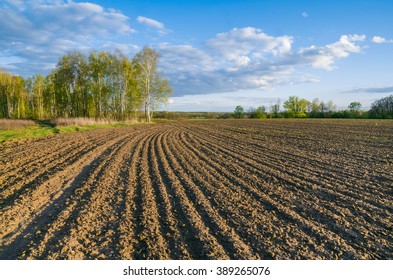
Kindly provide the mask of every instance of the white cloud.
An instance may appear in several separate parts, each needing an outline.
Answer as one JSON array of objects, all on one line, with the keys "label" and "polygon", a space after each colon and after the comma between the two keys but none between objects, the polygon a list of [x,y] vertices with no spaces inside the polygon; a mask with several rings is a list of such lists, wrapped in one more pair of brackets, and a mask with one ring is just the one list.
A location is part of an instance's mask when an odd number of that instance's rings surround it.
[{"label": "white cloud", "polygon": [[344,93],[392,93],[393,91],[393,86],[391,85],[387,86],[382,86],[363,88],[357,88],[345,91],[342,92]]},{"label": "white cloud", "polygon": [[190,45],[171,45],[167,43],[159,45],[159,49],[162,56],[160,66],[176,88],[176,94],[180,95],[189,94],[201,94],[211,92],[216,92],[231,91],[241,89],[264,88],[275,85],[288,83],[289,67],[282,67],[272,64],[286,53],[290,52],[292,39],[288,36],[278,37],[272,37],[255,28],[244,28],[242,29],[234,29],[227,33],[221,33],[206,42],[202,48],[197,48]]},{"label": "white cloud", "polygon": [[372,42],[377,44],[388,43],[393,43],[393,40],[388,40],[382,37],[378,36],[374,36],[371,40]]},{"label": "white cloud", "polygon": [[356,44],[356,42],[361,42],[366,39],[366,35],[358,35],[342,35],[338,41],[332,44],[327,45],[322,47],[312,46],[300,49],[300,51],[291,59],[295,59],[295,63],[310,65],[315,68],[319,68],[327,70],[334,70],[334,64],[338,58],[343,58],[347,57],[351,53],[359,53],[361,50],[361,46]]},{"label": "white cloud", "polygon": [[138,16],[136,20],[137,20],[137,22],[144,25],[148,27],[153,27],[151,28],[157,29],[159,35],[162,36],[167,35],[170,31],[171,30],[167,29],[163,23],[159,21],[149,18],[142,16]]},{"label": "white cloud", "polygon": [[220,33],[205,42],[200,49],[190,45],[171,45],[167,43],[159,45],[159,49],[162,55],[161,60],[161,69],[170,79],[175,88],[175,95],[202,94],[217,92],[225,92],[250,89],[268,89],[280,85],[289,85],[320,82],[318,78],[305,73],[299,72],[299,68],[309,67],[333,70],[338,59],[346,58],[352,53],[359,53],[362,49],[360,43],[366,39],[366,35],[342,35],[337,42],[321,46],[314,46],[306,47],[294,52],[292,48],[292,36],[271,36],[256,28],[246,27],[248,28],[237,28],[225,33]]},{"label": "white cloud", "polygon": [[216,70],[218,66],[212,57],[208,55],[205,51],[194,47],[190,45],[171,45],[167,43],[163,43],[159,45],[161,56],[161,66],[165,71],[167,73],[179,73],[183,72],[194,73],[201,72],[212,71]]},{"label": "white cloud", "polygon": [[[0,4],[0,49],[9,53],[11,57],[19,58],[6,65],[0,61],[0,67],[14,71],[18,70],[17,74],[26,75],[47,71],[48,65],[54,65],[60,56],[67,52],[74,50],[83,51],[99,47],[106,42],[114,40],[120,36],[130,36],[134,31],[130,26],[128,17],[121,13],[112,9],[106,9],[99,5],[91,3],[81,3],[60,0],[32,1],[25,1],[7,0],[5,4]],[[20,67],[20,60],[26,61],[24,66]]]},{"label": "white cloud", "polygon": [[346,57],[351,53],[356,53],[360,52],[361,48],[360,46],[355,44],[355,42],[361,42],[365,40],[367,36],[363,35],[359,35],[355,34],[356,35],[342,35],[339,40],[338,42],[331,44],[326,46],[334,57]]},{"label": "white cloud", "polygon": [[117,34],[122,33],[131,33],[135,31],[130,26],[128,22],[128,17],[112,9],[105,10],[103,7],[96,4],[88,3],[77,3],[70,1],[66,2],[62,1],[51,1],[51,4],[43,4],[39,2],[31,6],[31,12],[32,18],[37,25],[37,27],[46,27],[50,30],[56,29],[68,33],[88,35],[109,35],[113,33]]},{"label": "white cloud", "polygon": [[378,36],[375,36],[370,40],[374,43],[378,43],[378,44],[386,42],[386,39],[382,37]]},{"label": "white cloud", "polygon": [[141,24],[144,24],[150,27],[153,27],[162,30],[166,29],[165,28],[164,24],[156,20],[149,18],[141,16],[138,16],[137,18],[137,22]]},{"label": "white cloud", "polygon": [[205,44],[208,49],[214,52],[217,56],[222,57],[235,69],[239,67],[244,67],[249,65],[253,61],[260,61],[264,59],[268,56],[272,56],[276,57],[285,55],[291,51],[292,37],[288,36],[273,37],[266,34],[260,29],[249,27],[244,28],[235,28],[228,32],[218,34],[213,38],[207,41]]},{"label": "white cloud", "polygon": [[302,15],[304,18],[308,17],[309,16],[307,12],[303,12]]},{"label": "white cloud", "polygon": [[190,95],[184,96],[171,97],[168,105],[167,106],[170,110],[181,111],[193,111],[198,112],[202,111],[225,112],[233,112],[236,105],[241,104],[246,110],[251,107],[255,108],[259,106],[264,105],[268,108],[269,105],[277,101],[277,97],[261,96],[259,91],[252,90],[240,91],[242,92],[236,91],[221,93],[212,93],[201,96]]},{"label": "white cloud", "polygon": [[[311,46],[293,50],[293,37],[286,35],[272,36],[253,26],[244,28],[235,28],[227,32],[220,33],[203,43],[199,47],[189,44],[174,45],[167,43],[157,43],[156,47],[161,52],[160,69],[170,80],[175,89],[175,96],[190,94],[200,94],[226,92],[251,89],[268,89],[280,85],[288,85],[317,82],[318,78],[299,72],[299,68],[311,67],[332,70],[337,60],[348,56],[353,53],[359,53],[362,49],[360,43],[365,40],[365,35],[344,35],[336,42],[322,46]],[[7,4],[0,4],[0,58],[9,57],[0,61],[0,66],[22,75],[30,75],[47,71],[55,65],[61,55],[72,50],[86,51],[99,48],[110,51],[116,48],[131,56],[139,50],[139,46],[132,44],[129,36],[134,31],[130,26],[128,17],[116,10],[104,8],[96,4],[60,0],[26,1],[8,0]],[[164,24],[155,20],[140,16],[137,21],[161,33],[168,32]]]}]

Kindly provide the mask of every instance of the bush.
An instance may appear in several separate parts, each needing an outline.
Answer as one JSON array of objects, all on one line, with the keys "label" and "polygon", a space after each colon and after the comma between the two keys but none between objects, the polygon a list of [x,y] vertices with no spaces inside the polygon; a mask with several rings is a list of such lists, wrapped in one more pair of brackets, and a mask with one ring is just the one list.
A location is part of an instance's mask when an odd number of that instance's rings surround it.
[{"label": "bush", "polygon": [[251,107],[249,110],[249,117],[255,119],[260,119],[265,118],[267,117],[266,112],[266,108],[263,106],[261,106],[256,109],[255,109]]},{"label": "bush", "polygon": [[233,117],[238,119],[246,117],[245,116],[244,108],[240,105],[239,105],[237,106],[236,107],[234,111],[233,116]]}]

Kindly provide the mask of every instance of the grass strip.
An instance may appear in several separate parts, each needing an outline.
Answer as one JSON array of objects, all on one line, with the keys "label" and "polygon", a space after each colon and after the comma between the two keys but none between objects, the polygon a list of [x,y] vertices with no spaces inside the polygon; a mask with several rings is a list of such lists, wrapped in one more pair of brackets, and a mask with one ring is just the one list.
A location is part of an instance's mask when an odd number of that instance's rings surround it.
[{"label": "grass strip", "polygon": [[57,126],[55,127],[44,127],[36,125],[17,129],[0,130],[0,143],[3,143],[7,141],[32,138],[49,136],[50,135],[67,133],[92,130],[102,128],[110,128],[128,126],[136,125],[145,123],[133,123],[120,123],[106,124],[84,125]]}]

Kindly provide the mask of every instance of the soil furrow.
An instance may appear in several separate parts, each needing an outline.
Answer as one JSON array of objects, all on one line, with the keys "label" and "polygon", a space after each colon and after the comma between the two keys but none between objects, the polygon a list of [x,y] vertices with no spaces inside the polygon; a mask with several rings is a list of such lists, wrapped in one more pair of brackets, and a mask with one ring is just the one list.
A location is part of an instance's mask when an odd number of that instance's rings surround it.
[{"label": "soil furrow", "polygon": [[139,179],[139,175],[137,171],[137,167],[140,163],[140,159],[143,145],[145,142],[148,135],[144,135],[141,139],[138,140],[136,144],[132,149],[132,154],[128,161],[122,166],[123,170],[123,174],[127,174],[126,177],[128,178],[125,189],[124,206],[119,223],[119,238],[118,249],[121,259],[132,259],[137,254],[138,238],[137,234],[140,231],[137,219],[139,215],[138,216],[137,210],[141,208],[139,203],[138,205],[136,199],[141,197],[137,193]]},{"label": "soil furrow", "polygon": [[173,152],[178,146],[173,144],[174,137],[178,131],[176,131],[171,133],[165,142],[168,146],[167,154],[169,157],[176,174],[184,186],[188,187],[184,189],[191,202],[192,201],[197,201],[198,203],[194,204],[195,209],[197,210],[204,219],[204,224],[210,229],[209,233],[213,235],[231,257],[233,259],[253,259],[255,256],[247,245],[245,245],[237,235],[226,223],[213,207],[209,201],[204,195],[200,188],[205,187],[201,181],[198,181],[199,186],[194,183],[195,178],[193,173],[194,167],[185,165],[184,161],[182,161],[183,157],[182,153],[177,152],[175,156]]},{"label": "soil furrow", "polygon": [[[72,145],[74,148],[80,145],[88,145],[93,143],[102,139],[107,139],[112,133],[105,132],[93,136],[90,131],[74,133],[72,135],[58,135],[46,137],[47,142],[40,139],[39,145],[32,142],[28,145],[19,145],[25,148],[23,151],[18,152],[13,149],[12,152],[4,153],[0,158],[0,163],[5,163],[0,165],[0,174],[7,172],[16,168],[23,168],[41,160],[47,160],[48,148],[56,152],[62,152],[63,149],[69,149],[69,147],[64,145]],[[9,147],[5,149],[11,149]]]},{"label": "soil furrow", "polygon": [[[269,196],[273,196],[274,200],[273,200],[264,193],[263,193],[258,190],[267,188],[263,186],[263,181],[261,186],[258,187],[259,183],[256,185],[251,183],[249,180],[245,182],[241,182],[240,178],[238,174],[237,177],[230,175],[227,176],[236,182],[238,182],[238,186],[245,186],[245,188],[249,188],[251,190],[250,194],[254,196],[258,200],[267,204],[266,206],[265,206],[267,210],[275,208],[280,211],[282,211],[282,215],[286,216],[291,217],[292,222],[297,225],[303,231],[310,236],[317,236],[319,240],[327,240],[326,246],[338,246],[336,245],[330,244],[330,238],[320,234],[317,229],[320,225],[318,223],[313,226],[314,222],[309,220],[307,216],[302,217],[301,213],[293,215],[292,207],[283,207],[282,205],[276,206],[277,203],[274,201],[280,201],[287,200],[287,197],[293,197],[293,194],[288,193],[279,197],[275,196],[272,192],[269,191]],[[212,159],[223,157],[218,154],[213,153],[208,157]],[[344,242],[340,235],[335,235],[335,239],[339,242]],[[231,164],[227,163],[221,171],[220,174]],[[236,165],[238,166],[233,168],[234,170],[243,168],[242,165]],[[255,188],[250,186],[255,185]],[[244,162],[240,160],[239,162]],[[268,198],[267,200],[264,198]]]},{"label": "soil furrow", "polygon": [[[296,166],[301,170],[307,169],[313,173],[315,169],[319,170],[323,165],[324,173],[316,172],[319,178],[324,178],[329,180],[333,177],[347,176],[350,184],[356,184],[358,188],[363,186],[359,181],[365,181],[365,174],[358,169],[354,169],[357,175],[349,173],[344,170],[346,166],[350,166],[356,164],[360,164],[364,165],[364,160],[360,161],[349,162],[350,157],[335,157],[330,160],[328,165],[327,163],[318,159],[324,158],[326,161],[326,156],[331,153],[321,155],[321,151],[319,148],[317,154],[310,154],[307,150],[307,156],[302,156],[302,150],[297,151],[293,147],[293,142],[289,142],[282,145],[278,145],[270,143],[261,143],[260,138],[255,142],[247,140],[247,145],[242,144],[242,140],[233,135],[227,133],[223,133],[224,131],[215,132],[216,136],[212,135],[210,131],[206,130],[209,134],[209,138],[215,138],[215,142],[222,143],[222,139],[226,139],[225,144],[231,143],[232,149],[241,151],[245,150],[254,155],[256,160],[262,157],[263,160],[270,159],[274,159],[274,163],[280,163],[284,154],[286,159],[285,164],[290,163],[291,167]],[[374,183],[378,183],[380,178],[375,178]],[[340,163],[340,158],[345,158],[344,162]],[[312,146],[316,146],[315,140]],[[305,167],[304,163],[309,163]],[[386,189],[387,191],[391,191],[390,189]]]},{"label": "soil furrow", "polygon": [[171,212],[167,215],[174,215],[176,230],[179,234],[180,242],[185,244],[186,250],[183,254],[187,256],[189,255],[191,259],[202,259],[208,257],[205,255],[211,251],[206,251],[198,234],[198,232],[193,226],[186,211],[180,204],[185,203],[177,196],[173,186],[178,183],[170,181],[174,177],[166,160],[166,157],[162,149],[163,136],[167,132],[159,134],[155,147],[155,154],[157,158],[156,162],[158,171],[160,176],[159,177],[163,184],[163,193],[167,193],[169,205]]},{"label": "soil furrow", "polygon": [[12,206],[4,207],[1,214],[0,219],[3,226],[0,233],[0,237],[3,241],[2,245],[8,243],[15,235],[20,233],[25,227],[29,225],[32,220],[44,213],[44,210],[54,204],[53,201],[55,201],[69,192],[70,186],[76,187],[72,183],[77,175],[78,169],[83,173],[90,169],[95,160],[100,157],[105,157],[108,153],[122,142],[123,142],[127,135],[125,135],[108,142],[104,145],[98,148],[92,152],[83,156],[76,162],[72,164],[65,170],[57,173],[50,179],[46,181],[27,196],[22,197],[15,203]]},{"label": "soil furrow", "polygon": [[174,214],[174,210],[170,202],[170,198],[164,182],[166,181],[161,169],[161,173],[157,160],[157,155],[156,148],[159,143],[158,138],[162,136],[162,132],[153,137],[149,150],[149,167],[151,171],[152,179],[152,185],[154,188],[156,203],[160,218],[160,225],[168,245],[168,251],[171,259],[190,259],[192,258],[188,251],[187,245],[184,241],[184,237],[179,229],[179,226],[176,218]]},{"label": "soil furrow", "polygon": [[77,187],[64,203],[68,206],[56,215],[51,215],[56,217],[50,227],[40,231],[47,233],[42,237],[40,245],[28,256],[32,258],[57,259],[61,258],[76,259],[114,259],[119,256],[117,246],[119,231],[119,219],[124,205],[125,185],[127,178],[120,174],[123,163],[129,155],[128,152],[134,143],[141,136],[135,136],[135,131],[134,134],[129,134],[122,144],[113,149],[105,158],[92,168],[90,173],[84,178],[85,184]]},{"label": "soil furrow", "polygon": [[[326,221],[323,222],[331,221],[331,230],[337,233],[343,237],[348,240],[354,240],[349,243],[357,243],[359,238],[361,238],[362,234],[364,230],[368,231],[367,223],[364,229],[360,228],[360,231],[354,228],[348,228],[348,226],[344,226],[349,223],[341,216],[334,215]],[[388,232],[389,225],[385,224],[382,229],[382,233],[379,238],[379,239],[372,241],[372,248],[378,247],[379,242],[386,245],[392,239],[389,236]],[[313,217],[317,219],[323,218],[320,213],[315,213],[319,211],[314,211],[315,207],[316,208],[322,209],[316,205],[306,208],[306,210],[309,210],[304,213],[304,218],[307,218],[309,216]],[[296,204],[300,206],[300,210],[299,208],[298,211],[301,216],[305,208],[302,202]],[[284,196],[278,197],[275,199],[283,201],[288,197],[292,197],[290,193]],[[375,221],[375,216],[373,219],[374,222],[369,227],[381,224],[377,221]],[[311,201],[314,199],[307,197],[304,201]],[[297,184],[297,192],[299,189],[299,185],[301,189],[302,188],[301,184]],[[348,212],[346,212],[346,219],[350,219],[350,216],[347,216]],[[337,223],[338,220],[341,223]],[[352,217],[355,215],[351,215]],[[287,204],[290,205],[290,203]]]},{"label": "soil furrow", "polygon": [[115,128],[56,135],[39,139],[21,140],[0,144],[0,259],[391,259],[393,255],[393,200],[393,172],[393,127],[390,121],[376,120],[325,120],[297,119],[267,120],[226,120],[158,122],[153,125]]},{"label": "soil furrow", "polygon": [[[269,133],[269,128],[265,128],[265,123],[259,122],[260,128],[257,132],[255,138],[251,134],[247,139],[247,146],[242,145],[242,140],[243,136],[239,138],[239,134],[228,133],[232,129],[229,127],[224,125],[225,129],[212,130],[208,128],[203,128],[210,134],[221,142],[223,138],[235,145],[240,145],[248,149],[253,148],[255,150],[266,149],[266,152],[276,154],[281,158],[281,152],[286,154],[288,156],[295,156],[297,159],[302,158],[307,161],[312,160],[314,165],[320,163],[324,165],[325,161],[320,161],[320,154],[324,149],[324,157],[326,157],[326,153],[333,155],[330,148],[328,151],[326,148],[326,144],[330,144],[331,140],[323,142],[323,138],[321,139],[319,134],[318,142],[313,138],[310,140],[313,145],[305,145],[302,150],[294,148],[293,146],[299,143],[303,143],[304,137],[310,134],[301,134],[305,136],[297,141],[288,141],[289,136],[283,137],[275,137],[272,139],[266,137],[261,133]],[[324,167],[326,170],[332,167],[336,167],[333,172],[342,171],[342,166],[335,164],[339,162],[340,158],[345,158],[347,164],[352,163],[364,162],[364,160],[370,160],[369,156],[375,153],[359,153],[355,154],[351,151],[347,156],[343,156],[343,151],[347,150],[348,145],[346,141],[340,150],[339,157],[332,159],[329,165]],[[314,155],[304,157],[302,153],[306,152],[308,155],[315,146]],[[350,161],[356,158],[354,157],[365,154],[362,158],[356,161]],[[328,133],[326,139],[334,139],[335,137]],[[280,147],[279,151],[272,149],[271,145]],[[354,171],[362,178],[362,173],[355,169]],[[313,133],[313,129],[308,132]],[[293,129],[288,129],[289,131],[293,131]],[[247,133],[251,132],[248,129]],[[355,174],[348,174],[352,176]]]},{"label": "soil furrow", "polygon": [[[45,247],[51,246],[51,243],[46,233],[51,229],[46,227],[52,224],[53,221],[56,228],[56,222],[58,223],[58,216],[63,216],[63,221],[59,221],[63,227],[67,227],[79,215],[78,202],[85,201],[92,195],[92,191],[87,189],[87,185],[80,186],[80,182],[87,180],[91,172],[100,172],[110,159],[109,155],[113,154],[119,147],[115,147],[111,149],[107,149],[100,155],[87,165],[82,170],[71,182],[64,181],[63,186],[65,189],[60,196],[55,199],[52,204],[48,206],[40,213],[36,215],[36,216],[19,235],[15,237],[11,244],[8,244],[2,254],[6,254],[10,258],[20,257],[25,258],[40,258],[40,248],[35,249],[33,244],[39,244],[40,240],[50,243],[45,245]],[[56,239],[53,245],[58,246],[62,244],[61,239]],[[82,198],[81,200],[75,199],[79,194]],[[59,254],[54,256],[58,258],[62,258]],[[64,222],[64,217],[65,215],[67,219]],[[45,254],[51,253],[47,251]],[[19,254],[15,256],[11,254]],[[46,258],[51,258],[50,255]]]},{"label": "soil furrow", "polygon": [[[234,147],[230,150],[204,137],[204,145],[208,144],[213,147],[213,149],[221,151],[224,154],[230,154],[231,158],[230,161],[242,161],[248,166],[246,171],[252,170],[254,174],[265,176],[269,174],[275,178],[279,177],[281,181],[285,180],[288,185],[296,187],[306,184],[309,185],[321,185],[321,182],[311,178],[309,174],[305,175],[298,175],[302,173],[293,172],[288,170],[288,167],[282,167],[276,162],[269,163],[270,160],[263,161],[255,157],[249,156],[247,153],[235,152],[238,148]],[[330,182],[326,182],[327,186],[323,188],[318,187],[318,191],[314,194],[322,193],[321,197],[325,199],[330,197],[329,201],[335,201],[340,200],[345,201],[350,200],[356,203],[356,196],[351,192],[347,190],[349,184],[341,185],[341,190],[338,192],[333,192],[332,188],[335,189],[337,184],[331,184]],[[379,211],[375,207],[379,205],[373,201],[365,199],[364,196],[357,198],[358,199],[368,203],[363,206],[367,206],[369,211]],[[260,165],[264,166],[260,168],[255,167]],[[263,173],[259,172],[263,169]],[[266,171],[270,169],[270,173]],[[334,212],[335,208],[331,208]],[[201,138],[201,135],[197,136]],[[389,205],[387,202],[385,205]]]},{"label": "soil furrow", "polygon": [[56,155],[50,154],[50,158],[47,163],[35,163],[36,167],[28,171],[15,171],[15,174],[20,174],[19,177],[13,180],[6,180],[6,183],[9,187],[2,191],[0,195],[0,207],[4,207],[16,202],[19,197],[28,195],[29,192],[33,192],[35,188],[39,187],[40,184],[48,180],[56,173],[65,169],[69,165],[75,162],[83,155],[94,150],[95,147],[86,146],[81,149],[73,149],[68,151],[63,155]]},{"label": "soil furrow", "polygon": [[[217,202],[215,207],[219,208],[224,204],[223,215],[229,215],[228,219],[233,218],[235,214],[231,212],[226,214],[229,210],[224,208],[228,207],[228,201],[225,201],[225,197],[244,197],[244,199],[251,196],[254,200],[247,199],[247,206],[242,210],[243,216],[248,212],[252,223],[243,224],[237,228],[247,228],[251,229],[251,234],[257,233],[252,230],[256,226],[260,229],[264,228],[264,230],[259,232],[264,234],[263,240],[269,242],[273,235],[275,243],[283,243],[280,247],[290,245],[290,248],[299,243],[295,238],[305,234],[300,233],[298,228],[300,221],[296,221],[295,227],[287,228],[289,222],[283,223],[277,218],[275,213],[271,213],[274,208],[259,195],[255,195],[250,189],[250,184],[226,171],[227,165],[222,166],[215,164],[215,158],[221,158],[213,155],[208,157],[196,151],[194,154],[196,158],[201,158],[200,162],[204,164],[205,171],[202,176],[204,180],[213,184],[216,180],[217,189],[215,198],[219,197],[222,192],[228,192],[229,188],[231,193],[226,193],[222,201]],[[280,258],[291,257],[283,255],[283,252],[268,249],[266,252],[268,257],[273,256]],[[265,227],[266,220],[274,224],[274,227]],[[326,251],[319,247],[317,252],[322,256]],[[187,145],[187,140],[183,140],[188,149],[192,151],[191,147]],[[241,200],[237,203],[237,207],[241,207]],[[307,238],[316,238],[309,235],[307,233]],[[295,250],[299,254],[300,247]],[[231,210],[236,209],[236,203]],[[327,236],[323,240],[330,240]],[[195,162],[195,159],[190,159],[191,162]],[[322,240],[323,236],[317,236]],[[209,172],[213,176],[208,176]],[[258,246],[257,250],[262,250]],[[204,190],[208,189],[208,185],[205,189]],[[214,188],[210,188],[213,190],[214,193]]]},{"label": "soil furrow", "polygon": [[[300,189],[308,197],[312,191],[313,196],[317,196],[319,200],[335,204],[330,207],[327,203],[325,207],[335,214],[333,214],[333,224],[336,224],[335,220],[343,214],[340,213],[346,212],[346,206],[343,208],[337,206],[342,205],[348,205],[348,200],[352,202],[351,204],[356,204],[360,201],[362,201],[362,207],[367,207],[368,211],[364,212],[363,218],[375,224],[383,225],[383,219],[387,215],[385,211],[390,208],[385,208],[383,209],[374,207],[374,201],[372,206],[367,203],[370,201],[361,196],[357,199],[354,199],[352,193],[344,192],[346,195],[341,194],[341,192],[333,192],[332,190],[333,186],[326,181],[327,186],[323,188],[320,184],[325,182],[323,180],[318,182],[316,179],[311,179],[309,175],[303,176],[299,175],[295,177],[300,181],[294,181],[296,182],[285,180],[289,183],[290,189],[296,188],[297,193]],[[282,181],[284,176],[280,175],[285,174],[291,178],[294,178],[293,173],[289,173],[282,169],[272,168],[275,167],[263,162],[264,167],[259,169],[264,171],[262,172],[267,172],[267,165],[271,171],[272,169],[272,174],[277,171],[282,171],[277,178]],[[371,212],[380,213],[374,218],[370,218],[367,212]],[[256,167],[255,163],[251,163],[249,169]],[[316,206],[309,207],[312,213],[316,213],[313,210]],[[386,206],[392,204],[387,202],[383,204]],[[313,184],[304,183],[308,181]],[[346,189],[346,185],[341,187]],[[311,201],[313,200],[307,199],[305,201]],[[376,205],[380,207],[380,204]]]},{"label": "soil furrow", "polygon": [[60,146],[65,148],[58,149],[59,145],[52,145],[44,149],[40,149],[40,151],[44,151],[42,158],[37,158],[35,154],[23,157],[22,159],[34,159],[26,163],[18,161],[14,164],[9,164],[11,172],[5,172],[3,178],[0,178],[1,198],[8,202],[14,200],[24,192],[27,190],[31,191],[34,185],[47,179],[56,172],[70,164],[83,154],[95,149],[95,148],[116,137],[116,135],[111,135],[109,139],[105,139],[100,135],[95,139],[91,141],[87,141],[85,137],[82,138],[83,133],[78,133],[74,138],[62,140]]},{"label": "soil furrow", "polygon": [[185,215],[187,219],[184,224],[184,229],[186,233],[191,232],[191,243],[195,237],[202,245],[202,250],[196,259],[229,259],[229,257],[222,246],[218,243],[217,239],[209,232],[209,227],[205,226],[204,217],[199,214],[194,205],[188,197],[185,190],[187,186],[182,185],[181,182],[182,176],[176,173],[176,169],[173,165],[174,160],[172,156],[169,152],[169,148],[165,140],[168,134],[166,131],[159,146],[159,150],[162,156],[161,159],[169,179],[174,200],[174,203],[179,205],[182,208],[178,210]]},{"label": "soil furrow", "polygon": [[138,215],[136,218],[139,225],[139,230],[135,233],[139,241],[136,248],[137,254],[135,254],[135,259],[169,259],[169,255],[167,249],[167,244],[162,232],[162,223],[158,211],[157,203],[155,198],[157,194],[155,193],[152,185],[151,176],[152,171],[148,164],[149,156],[149,148],[151,145],[152,140],[155,134],[160,132],[155,131],[148,136],[143,143],[142,152],[140,155],[140,162],[137,168],[138,179],[139,184],[137,194],[138,192],[138,198],[136,199],[136,203],[139,207]]},{"label": "soil furrow", "polygon": [[[182,161],[186,161],[188,166],[192,165],[194,167],[189,171],[194,174],[193,179],[197,185],[201,185],[200,189],[209,200],[213,207],[218,209],[219,214],[233,231],[251,248],[258,254],[261,259],[272,259],[275,254],[270,248],[270,239],[274,230],[270,227],[266,227],[265,218],[270,214],[264,211],[256,200],[248,200],[249,195],[245,195],[237,185],[237,182],[229,181],[218,172],[209,166],[213,164],[211,158],[205,158],[199,154],[199,151],[189,147],[183,137],[177,135],[176,148],[188,156],[181,159]],[[233,198],[228,201],[228,197]]]}]

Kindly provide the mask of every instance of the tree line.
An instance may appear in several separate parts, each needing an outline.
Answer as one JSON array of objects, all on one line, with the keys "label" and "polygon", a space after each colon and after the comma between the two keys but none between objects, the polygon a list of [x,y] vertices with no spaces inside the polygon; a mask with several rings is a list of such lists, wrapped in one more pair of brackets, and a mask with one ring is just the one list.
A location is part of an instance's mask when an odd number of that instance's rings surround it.
[{"label": "tree line", "polygon": [[[355,101],[350,103],[347,110],[337,110],[335,104],[331,101],[326,102],[321,101],[317,98],[311,101],[295,96],[291,96],[281,104],[280,100],[270,106],[270,111],[267,111],[266,106],[261,106],[256,109],[252,107],[246,111],[243,106],[240,105],[236,106],[232,116],[235,118],[243,118],[247,117],[252,118],[302,118],[306,117],[313,118],[376,118],[393,119],[393,95],[374,101],[369,111],[364,111],[360,102]],[[282,107],[285,110],[281,110]]]},{"label": "tree line", "polygon": [[93,51],[86,55],[79,52],[73,52],[65,55],[60,58],[55,69],[46,76],[37,74],[27,79],[0,70],[0,118],[29,118],[46,119],[62,117],[83,117],[106,118],[118,120],[123,120],[136,117],[135,113],[142,109],[144,111],[146,120],[150,121],[153,113],[162,103],[166,102],[172,90],[168,80],[161,76],[157,68],[159,55],[157,51],[145,46],[132,60],[127,57],[118,50],[113,53]]}]

